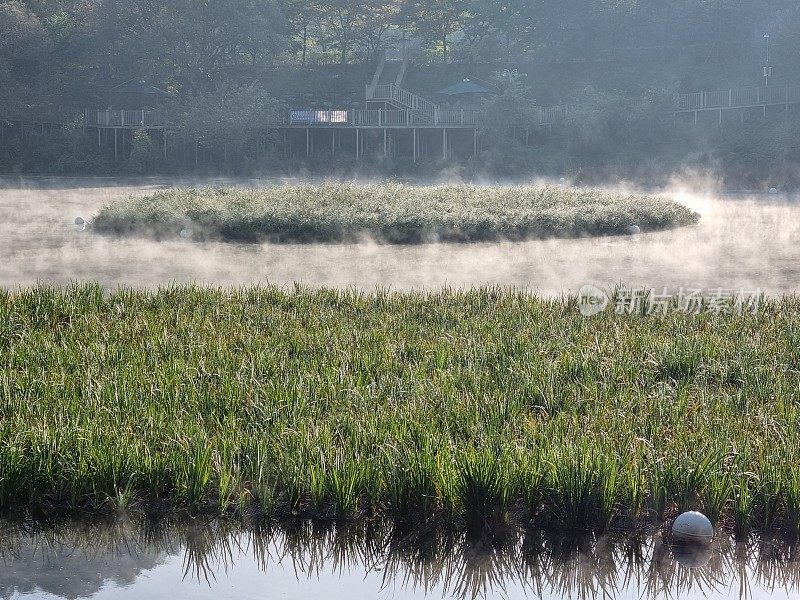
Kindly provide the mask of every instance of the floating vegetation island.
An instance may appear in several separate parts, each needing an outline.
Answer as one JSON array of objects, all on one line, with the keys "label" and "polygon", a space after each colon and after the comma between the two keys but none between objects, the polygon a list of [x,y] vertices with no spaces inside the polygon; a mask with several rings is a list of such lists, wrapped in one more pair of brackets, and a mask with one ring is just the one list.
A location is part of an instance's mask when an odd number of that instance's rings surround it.
[{"label": "floating vegetation island", "polygon": [[758,315],[616,315],[611,307],[593,319],[580,316],[574,300],[547,300],[511,290],[485,289],[463,292],[362,294],[354,291],[260,288],[229,290],[182,286],[154,291],[105,291],[98,285],[63,288],[38,287],[0,294],[0,511],[29,506],[96,509],[140,503],[220,513],[247,511],[268,518],[387,518],[397,522],[422,523],[439,518],[480,525],[505,521],[511,515],[541,526],[599,528],[665,518],[679,510],[700,508],[714,521],[742,532],[752,528],[798,532],[800,525],[800,299],[766,300]]},{"label": "floating vegetation island", "polygon": [[254,189],[227,188],[171,189],[146,197],[133,198],[104,207],[93,221],[95,229],[104,233],[122,235],[142,235],[173,240],[181,231],[191,231],[194,239],[215,239],[243,242],[355,242],[369,237],[384,243],[471,242],[504,239],[519,240],[531,238],[571,237],[628,234],[633,225],[646,232],[696,224],[700,215],[666,197],[618,194],[595,189],[560,186],[538,187],[411,186],[396,184],[357,185],[353,184],[327,184],[323,185],[291,185]]}]

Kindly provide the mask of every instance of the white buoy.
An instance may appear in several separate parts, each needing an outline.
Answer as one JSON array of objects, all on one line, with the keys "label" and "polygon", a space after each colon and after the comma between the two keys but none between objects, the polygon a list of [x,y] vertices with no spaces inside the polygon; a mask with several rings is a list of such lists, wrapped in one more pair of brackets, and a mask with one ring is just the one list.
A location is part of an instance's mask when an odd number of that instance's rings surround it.
[{"label": "white buoy", "polygon": [[672,526],[672,536],[675,541],[704,544],[709,543],[713,540],[714,532],[713,526],[709,519],[701,513],[694,511],[689,511],[683,513],[677,517]]},{"label": "white buoy", "polygon": [[778,194],[778,192],[777,188],[773,187],[769,189],[769,194],[776,195],[774,194]]},{"label": "white buoy", "polygon": [[676,561],[684,567],[692,569],[704,567],[709,563],[712,557],[713,553],[711,544],[680,544],[671,546],[670,550]]},{"label": "white buoy", "polygon": [[79,217],[76,217],[74,221],[75,225],[80,226],[85,225],[85,221],[82,217],[78,216]]},{"label": "white buoy", "polygon": [[631,235],[637,235],[641,233],[641,228],[637,225],[630,225],[627,229],[628,233]]}]

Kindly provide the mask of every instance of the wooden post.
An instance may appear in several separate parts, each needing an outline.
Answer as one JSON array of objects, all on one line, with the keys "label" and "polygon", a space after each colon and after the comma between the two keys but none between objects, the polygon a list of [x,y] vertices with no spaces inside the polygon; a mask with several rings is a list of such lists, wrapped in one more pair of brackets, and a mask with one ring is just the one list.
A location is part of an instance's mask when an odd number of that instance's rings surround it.
[{"label": "wooden post", "polygon": [[116,126],[114,129],[114,149],[115,161],[119,160],[118,159],[118,150],[117,135],[118,129]]},{"label": "wooden post", "polygon": [[721,127],[722,123],[723,117],[723,112],[721,108],[719,111],[719,124]]},{"label": "wooden post", "polygon": [[384,154],[385,159],[388,155],[388,149],[387,142],[388,144],[387,134],[387,130],[388,129],[384,128],[383,132]]},{"label": "wooden post", "polygon": [[447,159],[448,158],[447,137],[447,129],[443,127],[443,159]]},{"label": "wooden post", "polygon": [[355,129],[356,137],[356,160],[357,162],[360,158],[360,133],[358,128]]},{"label": "wooden post", "polygon": [[413,128],[413,161],[415,165],[417,162],[417,132],[416,128]]},{"label": "wooden post", "polygon": [[98,137],[98,152],[101,152],[102,150],[101,137],[101,129],[99,126],[99,122],[98,125],[98,131],[97,129]]},{"label": "wooden post", "polygon": [[310,129],[308,126],[306,129],[306,157],[310,156]]},{"label": "wooden post", "polygon": [[733,89],[729,90],[729,107],[732,107],[732,90]]}]

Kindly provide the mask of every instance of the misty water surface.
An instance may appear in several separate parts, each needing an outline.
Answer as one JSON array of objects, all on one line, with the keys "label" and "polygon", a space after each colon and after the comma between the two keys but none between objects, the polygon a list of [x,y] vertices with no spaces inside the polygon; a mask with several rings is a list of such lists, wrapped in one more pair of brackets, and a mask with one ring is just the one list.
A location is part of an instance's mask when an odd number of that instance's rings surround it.
[{"label": "misty water surface", "polygon": [[417,246],[394,246],[373,244],[253,245],[196,242],[181,239],[176,230],[174,240],[157,242],[141,239],[118,239],[75,230],[74,217],[91,218],[102,206],[134,194],[146,194],[176,184],[235,183],[241,185],[271,185],[278,181],[184,181],[157,179],[129,180],[100,179],[82,180],[10,180],[0,181],[0,285],[10,288],[42,282],[98,281],[111,288],[120,284],[147,286],[189,281],[223,285],[266,283],[285,285],[298,282],[314,286],[354,287],[370,290],[378,286],[399,289],[512,285],[552,296],[576,291],[586,283],[609,287],[619,284],[679,288],[762,290],[770,294],[795,293],[800,286],[800,201],[767,195],[753,197],[676,191],[674,196],[703,215],[699,226],[672,231],[616,238],[463,244],[433,244]]}]

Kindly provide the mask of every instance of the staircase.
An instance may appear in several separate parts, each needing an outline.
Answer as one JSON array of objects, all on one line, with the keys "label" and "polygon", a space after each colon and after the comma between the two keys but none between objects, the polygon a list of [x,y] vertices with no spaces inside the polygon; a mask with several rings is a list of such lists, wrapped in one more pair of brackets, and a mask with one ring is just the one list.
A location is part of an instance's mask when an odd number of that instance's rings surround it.
[{"label": "staircase", "polygon": [[434,111],[438,109],[438,105],[402,87],[408,68],[408,58],[401,61],[387,61],[384,53],[381,58],[371,83],[366,86],[366,98],[367,102],[383,103],[396,110]]},{"label": "staircase", "polygon": [[405,74],[403,72],[403,63],[400,61],[386,61],[383,69],[378,81],[378,85],[385,85],[394,84],[399,86],[402,85],[402,81],[399,81],[400,76]]},{"label": "staircase", "polygon": [[373,90],[368,90],[367,101],[372,102],[383,102],[397,109],[424,110],[433,110],[439,108],[436,104],[422,97],[394,84],[386,84],[382,85],[377,85]]}]

